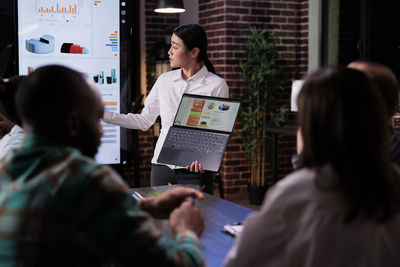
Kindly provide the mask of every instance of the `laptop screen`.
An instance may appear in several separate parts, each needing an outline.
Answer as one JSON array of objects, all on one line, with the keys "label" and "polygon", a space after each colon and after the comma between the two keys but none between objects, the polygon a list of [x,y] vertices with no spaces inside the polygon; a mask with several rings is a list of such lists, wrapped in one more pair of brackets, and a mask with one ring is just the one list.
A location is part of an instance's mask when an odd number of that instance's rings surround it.
[{"label": "laptop screen", "polygon": [[232,132],[239,109],[240,104],[240,100],[236,100],[216,97],[212,97],[196,95],[184,94],[182,98],[174,121],[174,125],[185,126],[189,127],[228,132]]}]

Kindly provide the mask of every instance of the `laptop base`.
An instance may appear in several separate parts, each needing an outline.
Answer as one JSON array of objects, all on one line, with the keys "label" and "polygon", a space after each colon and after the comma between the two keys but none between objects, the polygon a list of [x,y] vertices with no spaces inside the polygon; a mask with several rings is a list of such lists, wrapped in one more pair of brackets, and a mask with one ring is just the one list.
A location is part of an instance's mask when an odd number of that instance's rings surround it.
[{"label": "laptop base", "polygon": [[202,154],[197,151],[190,151],[182,150],[167,148],[163,148],[161,151],[157,161],[158,163],[171,164],[172,161],[175,165],[183,167],[190,166],[192,162],[197,161],[202,164],[204,170],[206,170],[214,172],[218,172],[223,156],[223,154],[210,153],[206,153]]}]

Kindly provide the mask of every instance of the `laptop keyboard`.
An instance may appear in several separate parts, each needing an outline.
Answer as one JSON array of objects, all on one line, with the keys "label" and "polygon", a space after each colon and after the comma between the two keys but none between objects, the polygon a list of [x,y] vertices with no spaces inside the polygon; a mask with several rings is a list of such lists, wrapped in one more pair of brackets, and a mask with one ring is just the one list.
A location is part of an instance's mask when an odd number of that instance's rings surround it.
[{"label": "laptop keyboard", "polygon": [[207,133],[195,131],[170,128],[169,133],[165,141],[164,146],[175,149],[181,149],[202,152],[208,153],[210,152],[223,153],[228,139],[228,135],[217,134],[211,133]]}]

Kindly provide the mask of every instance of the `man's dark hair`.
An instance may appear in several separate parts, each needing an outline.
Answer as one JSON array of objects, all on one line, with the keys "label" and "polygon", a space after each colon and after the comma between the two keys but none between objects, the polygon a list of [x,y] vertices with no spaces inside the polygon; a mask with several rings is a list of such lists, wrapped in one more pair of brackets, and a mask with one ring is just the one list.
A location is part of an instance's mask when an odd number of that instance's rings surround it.
[{"label": "man's dark hair", "polygon": [[333,186],[326,186],[325,177],[318,177],[317,186],[322,190],[334,190],[340,192],[346,202],[348,209],[346,220],[350,221],[362,216],[372,220],[383,221],[394,215],[398,209],[400,184],[389,159],[388,128],[386,124],[386,110],[379,92],[372,84],[365,74],[357,70],[340,68],[323,68],[307,76],[298,97],[298,105],[299,109],[298,120],[304,143],[304,148],[300,156],[300,164],[304,167],[318,168],[329,165],[337,176],[337,183]]},{"label": "man's dark hair", "polygon": [[46,134],[57,132],[67,127],[67,118],[72,111],[81,107],[86,103],[81,103],[82,99],[86,99],[86,95],[90,92],[90,87],[82,74],[67,67],[56,65],[51,65],[39,68],[35,71],[21,84],[16,96],[16,105],[17,111],[22,121],[31,125],[35,132]]},{"label": "man's dark hair", "polygon": [[22,125],[19,117],[17,113],[15,102],[15,97],[18,87],[27,76],[13,76],[12,78],[0,80],[0,112],[11,122],[20,126]]}]

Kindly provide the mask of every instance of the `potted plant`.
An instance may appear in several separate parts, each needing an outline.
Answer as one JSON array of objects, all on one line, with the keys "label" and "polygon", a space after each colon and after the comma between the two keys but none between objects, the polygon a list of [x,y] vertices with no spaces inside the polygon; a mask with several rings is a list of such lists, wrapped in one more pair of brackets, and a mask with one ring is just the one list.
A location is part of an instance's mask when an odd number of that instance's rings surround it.
[{"label": "potted plant", "polygon": [[276,62],[278,58],[278,50],[273,33],[255,28],[250,28],[249,32],[250,34],[245,46],[247,57],[240,65],[241,73],[241,78],[246,91],[243,97],[243,103],[239,119],[243,129],[240,134],[243,141],[243,146],[246,156],[250,163],[251,176],[249,186],[249,195],[251,204],[260,205],[268,186],[266,182],[265,175],[268,151],[270,151],[271,137],[266,131],[266,127],[279,127],[283,121],[285,121],[288,109],[286,105],[278,102],[278,94],[283,90],[286,83],[286,79],[278,67]]}]

